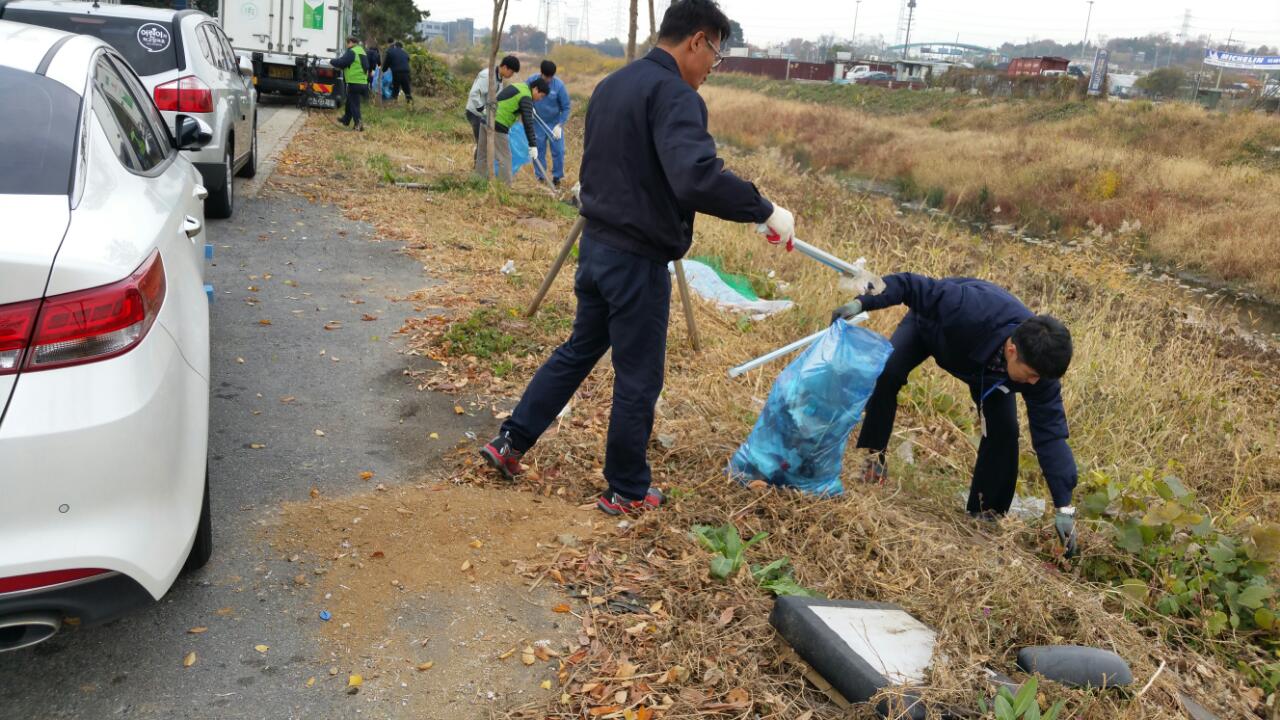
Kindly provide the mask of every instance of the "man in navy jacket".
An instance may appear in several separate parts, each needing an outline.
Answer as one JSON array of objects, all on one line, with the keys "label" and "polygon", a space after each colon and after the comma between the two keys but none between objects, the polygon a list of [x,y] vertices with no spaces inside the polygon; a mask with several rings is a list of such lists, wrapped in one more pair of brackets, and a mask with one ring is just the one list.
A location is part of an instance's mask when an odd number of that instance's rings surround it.
[{"label": "man in navy jacket", "polygon": [[1003,515],[1011,506],[1017,478],[1019,430],[1015,394],[1024,396],[1033,445],[1056,508],[1055,526],[1069,557],[1077,550],[1072,493],[1077,481],[1077,467],[1067,442],[1068,428],[1062,403],[1060,378],[1065,374],[1073,354],[1069,330],[1053,317],[1035,314],[1005,289],[985,281],[971,278],[936,279],[909,273],[884,276],[885,289],[881,293],[864,295],[833,312],[833,318],[851,318],[861,312],[904,304],[910,309],[890,339],[894,349],[869,401],[856,447],[873,450],[863,479],[881,483],[885,477],[884,457],[895,420],[898,394],[912,370],[931,356],[940,367],[967,384],[977,409],[981,439],[966,509],[975,516]]},{"label": "man in navy jacket", "polygon": [[608,487],[596,504],[601,511],[614,515],[649,510],[662,504],[662,494],[652,486],[646,455],[657,400],[663,384],[670,292],[667,262],[682,258],[691,244],[696,211],[733,221],[766,224],[770,243],[789,245],[795,233],[792,213],[765,200],[753,185],[726,171],[707,130],[707,109],[696,90],[721,59],[720,45],[730,34],[730,22],[713,0],[678,0],[665,11],[656,49],[601,81],[589,101],[580,174],[582,215],[586,217],[574,287],[578,305],[571,336],[538,370],[510,418],[481,453],[508,481],[521,471],[520,459],[553,421],[600,358],[611,348],[615,379],[604,471]]}]

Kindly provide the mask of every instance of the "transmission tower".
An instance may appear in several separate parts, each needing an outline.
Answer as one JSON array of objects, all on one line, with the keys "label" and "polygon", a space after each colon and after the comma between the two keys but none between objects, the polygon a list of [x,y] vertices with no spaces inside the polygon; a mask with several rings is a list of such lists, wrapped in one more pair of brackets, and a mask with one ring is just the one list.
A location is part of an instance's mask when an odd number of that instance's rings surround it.
[{"label": "transmission tower", "polygon": [[581,40],[585,43],[590,43],[590,0],[583,0],[581,17],[582,17],[581,25],[582,33]]},{"label": "transmission tower", "polygon": [[[896,45],[904,46],[910,42],[910,34],[914,11],[917,5],[917,0],[904,0],[900,13],[895,40]],[[907,54],[907,48],[903,46],[902,53],[902,58],[906,60]]]},{"label": "transmission tower", "polygon": [[1189,8],[1185,10],[1183,21],[1180,32],[1178,36],[1179,42],[1184,44],[1189,41],[1189,36],[1191,21],[1191,11]]},{"label": "transmission tower", "polygon": [[577,41],[577,32],[579,25],[579,19],[575,17],[569,17],[565,19],[568,29],[568,42],[573,43]]}]

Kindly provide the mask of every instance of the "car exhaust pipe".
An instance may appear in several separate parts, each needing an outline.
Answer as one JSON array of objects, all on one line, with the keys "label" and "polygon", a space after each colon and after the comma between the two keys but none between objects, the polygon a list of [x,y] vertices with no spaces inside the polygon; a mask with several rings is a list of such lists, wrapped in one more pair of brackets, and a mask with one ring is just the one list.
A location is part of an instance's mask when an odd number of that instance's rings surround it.
[{"label": "car exhaust pipe", "polygon": [[36,645],[49,639],[59,632],[62,624],[60,615],[47,612],[32,612],[0,617],[0,653],[16,650]]}]

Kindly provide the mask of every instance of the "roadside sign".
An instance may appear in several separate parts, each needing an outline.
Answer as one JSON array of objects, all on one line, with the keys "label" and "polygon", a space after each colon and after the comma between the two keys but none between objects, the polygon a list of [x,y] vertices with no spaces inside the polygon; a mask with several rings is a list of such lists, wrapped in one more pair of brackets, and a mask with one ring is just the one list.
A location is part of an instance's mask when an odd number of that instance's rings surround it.
[{"label": "roadside sign", "polygon": [[1096,54],[1088,89],[1088,96],[1097,96],[1102,94],[1105,82],[1108,64],[1109,51],[1105,49],[1099,49]]}]

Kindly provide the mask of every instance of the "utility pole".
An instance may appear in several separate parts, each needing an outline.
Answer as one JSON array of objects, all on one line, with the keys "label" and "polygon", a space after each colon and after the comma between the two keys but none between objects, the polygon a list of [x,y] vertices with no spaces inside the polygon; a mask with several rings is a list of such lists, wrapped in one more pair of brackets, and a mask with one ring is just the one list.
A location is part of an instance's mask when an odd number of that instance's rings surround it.
[{"label": "utility pole", "polygon": [[863,0],[856,0],[855,5],[855,14],[853,26],[853,31],[851,41],[851,58],[854,57],[854,51],[855,53],[857,29],[860,7]]},{"label": "utility pole", "polygon": [[[1219,67],[1215,89],[1220,89],[1223,72],[1223,68]],[[1232,48],[1232,41],[1234,32],[1233,28],[1229,34],[1226,46],[1226,50],[1230,52]]]},{"label": "utility pole", "polygon": [[905,37],[903,45],[903,53],[902,58],[906,61],[909,50],[911,25],[912,23],[914,10],[917,5],[917,0],[908,0],[907,6],[908,8],[908,13]]},{"label": "utility pole", "polygon": [[1087,49],[1092,10],[1095,0],[1087,0],[1089,5],[1084,34],[1084,37],[1082,41],[1082,56]]}]

